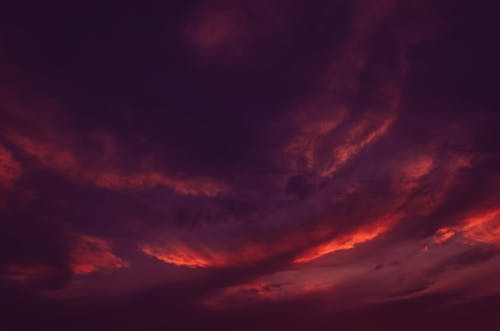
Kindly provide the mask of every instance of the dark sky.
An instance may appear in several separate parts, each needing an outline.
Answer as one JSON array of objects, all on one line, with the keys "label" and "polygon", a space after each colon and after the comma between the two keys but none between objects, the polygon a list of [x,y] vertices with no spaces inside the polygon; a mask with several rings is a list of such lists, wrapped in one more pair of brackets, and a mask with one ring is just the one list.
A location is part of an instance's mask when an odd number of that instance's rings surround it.
[{"label": "dark sky", "polygon": [[299,0],[125,1],[0,0],[0,330],[150,331],[183,330],[500,331],[500,71],[500,6],[498,1]]}]

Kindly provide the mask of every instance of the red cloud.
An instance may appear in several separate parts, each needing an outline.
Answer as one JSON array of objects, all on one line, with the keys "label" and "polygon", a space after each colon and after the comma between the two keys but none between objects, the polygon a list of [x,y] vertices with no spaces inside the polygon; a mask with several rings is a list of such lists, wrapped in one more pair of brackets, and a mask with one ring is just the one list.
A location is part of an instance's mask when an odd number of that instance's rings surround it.
[{"label": "red cloud", "polygon": [[423,253],[421,247],[432,238],[415,240],[400,240],[384,248],[379,248],[375,254],[361,254],[346,260],[345,257],[330,264],[301,264],[257,277],[252,280],[228,286],[203,298],[201,302],[209,308],[220,309],[231,308],[261,300],[272,301],[312,295],[332,308],[360,307],[368,304],[389,302],[420,297],[445,291],[461,291],[468,296],[483,296],[499,293],[500,289],[496,280],[500,265],[498,255],[491,259],[479,260],[470,264],[450,265],[450,261],[469,251],[468,245],[437,245]]},{"label": "red cloud", "polygon": [[451,238],[456,234],[456,232],[450,228],[446,227],[442,228],[435,232],[434,239],[433,239],[435,243],[440,244],[441,244],[447,241]]},{"label": "red cloud", "polygon": [[182,244],[175,244],[177,245],[161,246],[142,245],[140,249],[144,254],[155,257],[157,259],[163,262],[179,266],[184,266],[194,268],[202,267],[223,266],[227,264],[228,260],[227,256],[225,254],[213,251],[209,249],[205,249],[201,252],[197,251]]},{"label": "red cloud", "polygon": [[[380,1],[376,3],[366,3],[362,11],[354,5],[353,22],[348,32],[349,36],[345,43],[341,44],[318,83],[315,91],[308,96],[297,106],[300,115],[296,117],[297,132],[285,148],[285,160],[292,171],[311,171],[322,177],[330,177],[362,151],[387,133],[396,120],[399,112],[402,83],[400,78],[388,77],[378,77],[376,100],[371,101],[371,106],[360,118],[353,120],[355,111],[352,107],[352,100],[358,98],[362,87],[361,74],[366,67],[370,52],[370,39],[383,20],[394,9],[395,1]],[[404,75],[404,48],[402,44],[400,61],[394,63],[394,69]]]},{"label": "red cloud", "polygon": [[207,245],[190,245],[180,242],[172,241],[166,244],[152,245],[146,244],[140,245],[140,250],[145,254],[153,257],[165,263],[194,268],[221,267],[250,264],[274,255],[281,251],[279,247],[267,247],[266,245],[258,243],[251,243],[239,244],[231,248],[211,247]]},{"label": "red cloud", "polygon": [[129,172],[116,169],[111,166],[102,166],[90,164],[86,164],[78,158],[75,150],[61,146],[55,143],[35,141],[27,136],[16,134],[12,134],[8,137],[15,145],[26,153],[34,157],[45,166],[65,176],[79,180],[89,181],[99,187],[117,190],[139,189],[159,187],[167,187],[172,189],[177,193],[187,195],[199,195],[214,196],[225,190],[226,186],[218,181],[209,178],[201,177],[170,176],[158,171]]},{"label": "red cloud", "polygon": [[400,214],[396,214],[385,217],[373,223],[360,226],[360,227],[349,233],[341,235],[327,242],[307,250],[297,257],[294,261],[296,263],[301,263],[308,262],[328,254],[338,251],[351,249],[358,245],[372,240],[376,238],[391,229],[394,224],[402,217]]},{"label": "red cloud", "polygon": [[[389,231],[407,216],[427,215],[440,205],[443,198],[455,181],[459,170],[469,166],[469,162],[454,162],[465,158],[460,156],[452,157],[451,164],[443,164],[444,176],[436,176],[433,172],[436,167],[435,159],[430,151],[424,151],[395,160],[393,166],[386,169],[392,181],[381,205],[369,205],[365,213],[361,213],[357,216],[328,215],[327,219],[347,217],[360,217],[360,223],[349,230],[344,230],[335,223],[327,224],[320,222],[308,230],[299,232],[295,230],[275,235],[273,241],[265,242],[259,240],[240,242],[235,238],[226,244],[215,243],[208,241],[192,239],[198,235],[194,232],[189,240],[171,240],[166,242],[146,243],[139,246],[142,252],[163,262],[180,266],[205,268],[210,267],[220,267],[249,264],[287,253],[300,252],[294,259],[294,263],[305,263],[338,251],[349,250],[379,237]],[[344,200],[360,199],[355,188],[352,194],[342,195],[334,203],[340,203]],[[437,185],[432,191],[419,189],[426,184],[428,179],[434,179]]]},{"label": "red cloud", "polygon": [[441,244],[447,241],[456,235],[460,234],[462,236],[469,242],[474,243],[481,243],[499,246],[500,244],[500,208],[495,208],[479,212],[478,212],[461,220],[458,225],[454,226],[441,228],[436,232],[434,241],[439,244]]},{"label": "red cloud", "polygon": [[[71,234],[71,239],[69,255],[69,271],[74,275],[85,275],[99,273],[110,273],[119,269],[128,268],[128,262],[115,255],[112,251],[110,242],[103,239],[92,236],[80,234]],[[57,266],[42,264],[32,264],[22,263],[20,264],[13,264],[8,266],[0,273],[0,277],[10,281],[21,283],[34,283],[43,280],[49,279],[64,272],[63,266]]]},{"label": "red cloud", "polygon": [[[10,102],[6,102],[9,113],[14,120],[9,123],[2,134],[7,140],[25,153],[33,157],[44,166],[66,177],[76,180],[89,182],[99,187],[115,190],[146,189],[157,187],[167,187],[179,194],[186,195],[204,195],[212,197],[226,190],[227,186],[217,180],[201,176],[193,177],[185,175],[170,175],[151,166],[146,170],[127,170],[118,166],[119,162],[114,156],[115,145],[114,141],[110,135],[102,132],[96,133],[92,132],[79,135],[73,132],[70,125],[64,121],[64,112],[55,110],[49,113],[51,121],[44,119],[38,119],[35,113],[22,107],[25,105]],[[12,180],[20,174],[20,167],[12,158],[9,152],[4,149],[0,149],[0,183]],[[100,158],[87,160],[91,157],[84,157],[86,151],[77,146],[86,139],[92,140],[98,147]],[[24,127],[30,127],[31,131],[25,132]],[[54,108],[58,105],[48,105]],[[67,127],[61,124],[66,123]]]},{"label": "red cloud", "polygon": [[[250,264],[286,253],[297,251],[303,251],[295,260],[296,263],[308,262],[321,256],[341,250],[351,249],[360,244],[374,239],[388,230],[400,219],[402,215],[392,215],[381,219],[375,222],[363,225],[349,233],[338,235],[324,244],[327,239],[332,238],[333,227],[320,225],[308,232],[293,232],[285,235],[279,236],[270,243],[258,242],[238,242],[226,245],[208,244],[199,243],[193,244],[174,240],[158,244],[143,244],[138,248],[145,254],[151,256],[165,263],[194,268],[221,267]],[[318,246],[318,242],[324,242]]]},{"label": "red cloud", "polygon": [[94,273],[107,273],[119,269],[128,267],[128,262],[125,261],[112,253],[111,244],[107,241],[103,239],[87,235],[77,234],[72,237],[74,237],[71,250],[71,269],[74,275],[82,275]]}]

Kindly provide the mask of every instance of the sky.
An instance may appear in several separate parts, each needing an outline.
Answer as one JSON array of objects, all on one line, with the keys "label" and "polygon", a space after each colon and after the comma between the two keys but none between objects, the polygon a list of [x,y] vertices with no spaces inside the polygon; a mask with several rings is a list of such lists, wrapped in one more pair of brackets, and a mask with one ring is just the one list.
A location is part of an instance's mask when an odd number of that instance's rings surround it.
[{"label": "sky", "polygon": [[2,0],[0,9],[0,330],[148,331],[183,330],[500,331],[500,100],[498,78],[500,74],[499,1],[303,0],[122,1]]}]

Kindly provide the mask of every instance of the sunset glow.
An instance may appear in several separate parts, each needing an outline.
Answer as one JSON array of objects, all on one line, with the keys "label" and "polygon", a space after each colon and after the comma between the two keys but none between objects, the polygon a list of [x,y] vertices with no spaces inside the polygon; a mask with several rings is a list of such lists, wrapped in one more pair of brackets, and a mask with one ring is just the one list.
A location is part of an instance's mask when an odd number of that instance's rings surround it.
[{"label": "sunset glow", "polygon": [[500,331],[500,97],[498,85],[500,74],[500,1],[428,0],[257,0],[121,1],[4,0],[0,8],[0,331],[186,331],[195,330],[282,331]]}]

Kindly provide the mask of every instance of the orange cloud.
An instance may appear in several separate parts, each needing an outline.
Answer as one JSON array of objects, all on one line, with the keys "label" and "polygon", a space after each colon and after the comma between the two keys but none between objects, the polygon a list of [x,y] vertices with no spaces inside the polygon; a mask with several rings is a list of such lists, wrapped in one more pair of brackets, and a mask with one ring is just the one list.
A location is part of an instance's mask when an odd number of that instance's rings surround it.
[{"label": "orange cloud", "polygon": [[445,228],[442,228],[437,231],[436,232],[434,236],[433,241],[438,244],[441,244],[447,241],[454,236],[455,236],[456,232],[450,228],[447,227],[443,227]]},{"label": "orange cloud", "polygon": [[[347,233],[335,234],[335,225],[319,225],[307,232],[293,232],[277,237],[272,243],[248,242],[244,244],[235,242],[233,247],[204,244],[190,244],[186,242],[172,241],[166,244],[146,244],[139,246],[142,252],[163,262],[180,266],[206,268],[248,264],[285,253],[303,251],[300,255],[295,258],[294,263],[304,263],[338,251],[352,249],[357,246],[372,240],[391,230],[395,224],[406,215],[417,213],[427,213],[440,202],[435,202],[432,206],[427,204],[427,197],[422,201],[418,199],[408,202],[408,197],[421,182],[435,167],[434,159],[430,153],[422,153],[402,162],[396,162],[395,186],[388,199],[385,208],[387,216],[368,222]],[[443,190],[449,188],[445,177]],[[331,126],[327,125],[323,127],[325,131],[330,130]],[[457,166],[453,166],[450,171],[454,174],[454,170]],[[439,190],[439,194],[446,193]]]},{"label": "orange cloud", "polygon": [[22,170],[20,163],[15,160],[10,151],[5,148],[4,146],[0,145],[0,185],[9,185],[16,179],[21,176]]},{"label": "orange cloud", "polygon": [[75,234],[71,252],[71,269],[74,275],[84,275],[94,273],[108,273],[119,269],[128,267],[128,263],[112,253],[111,246],[108,241],[96,237],[80,234]]},{"label": "orange cloud", "polygon": [[194,268],[203,267],[222,266],[227,263],[227,257],[211,250],[206,249],[202,252],[197,251],[182,244],[178,244],[163,246],[141,245],[140,250],[145,254],[151,256],[163,262],[179,266],[184,266]]},{"label": "orange cloud", "polygon": [[333,228],[328,226],[318,226],[308,232],[295,232],[279,237],[270,243],[254,242],[235,243],[231,246],[211,245],[199,243],[190,244],[176,240],[158,244],[141,244],[138,249],[145,254],[165,263],[192,268],[225,267],[229,266],[246,265],[260,261],[286,253],[297,251],[304,251],[293,262],[298,263],[304,263],[336,251],[351,249],[358,245],[376,238],[390,229],[402,216],[398,214],[383,218],[371,224],[363,225],[354,231],[337,237],[325,243],[309,248],[316,243],[332,237]]},{"label": "orange cloud", "polygon": [[468,241],[472,243],[483,243],[497,246],[500,245],[500,208],[493,208],[465,218],[456,226],[440,228],[435,235],[434,241],[439,244],[441,244],[458,234],[459,234]]},{"label": "orange cloud", "polygon": [[194,268],[221,267],[236,265],[244,265],[264,259],[276,253],[276,250],[271,248],[267,249],[264,245],[256,243],[250,243],[240,244],[235,249],[213,248],[206,245],[189,245],[176,241],[172,241],[166,244],[154,245],[143,244],[138,248],[145,254],[151,256],[165,263]]},{"label": "orange cloud", "polygon": [[352,232],[338,236],[332,240],[307,250],[294,259],[294,263],[302,263],[309,262],[328,254],[339,251],[351,249],[358,245],[372,240],[391,229],[394,224],[402,217],[399,213],[394,215],[388,216],[371,224],[363,225]]},{"label": "orange cloud", "polygon": [[500,207],[495,209],[486,211],[477,215],[475,215],[464,220],[464,224],[461,228],[463,235],[468,239],[474,242],[484,243],[494,245],[500,245]]}]

